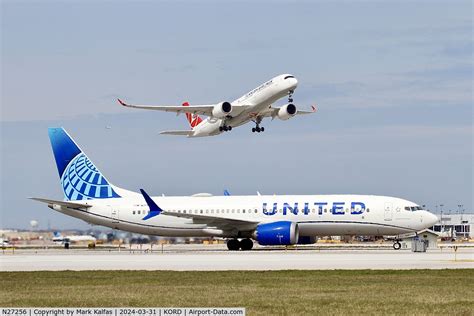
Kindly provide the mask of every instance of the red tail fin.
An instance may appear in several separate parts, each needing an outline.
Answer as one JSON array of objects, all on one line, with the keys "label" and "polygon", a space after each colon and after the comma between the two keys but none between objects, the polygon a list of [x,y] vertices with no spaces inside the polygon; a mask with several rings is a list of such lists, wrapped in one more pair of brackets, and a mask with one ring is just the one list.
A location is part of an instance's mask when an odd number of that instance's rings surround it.
[{"label": "red tail fin", "polygon": [[[198,125],[202,122],[202,118],[198,117],[200,116],[196,114],[186,113],[186,116],[189,123],[192,129]],[[184,106],[189,106],[189,103],[187,102],[185,102],[181,105]]]}]

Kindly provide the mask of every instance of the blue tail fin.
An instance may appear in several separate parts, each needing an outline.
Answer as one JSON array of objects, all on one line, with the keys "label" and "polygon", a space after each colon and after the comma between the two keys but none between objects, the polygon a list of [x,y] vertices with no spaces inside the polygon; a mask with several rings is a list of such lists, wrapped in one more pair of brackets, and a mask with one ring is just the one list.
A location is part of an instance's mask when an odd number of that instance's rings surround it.
[{"label": "blue tail fin", "polygon": [[73,201],[78,200],[94,199],[117,198],[121,197],[115,191],[113,186],[108,182],[102,174],[76,144],[63,128],[49,128],[48,132],[58,171],[61,181],[62,188],[64,193],[65,199]]}]

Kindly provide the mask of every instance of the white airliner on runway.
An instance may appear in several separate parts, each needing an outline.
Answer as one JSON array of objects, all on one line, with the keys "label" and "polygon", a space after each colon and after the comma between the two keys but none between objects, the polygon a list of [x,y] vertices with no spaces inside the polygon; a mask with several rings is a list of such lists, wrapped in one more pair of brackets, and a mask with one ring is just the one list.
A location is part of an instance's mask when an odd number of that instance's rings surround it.
[{"label": "white airliner on runway", "polygon": [[89,235],[72,235],[62,236],[62,234],[58,232],[54,232],[53,235],[52,241],[56,243],[61,243],[59,244],[67,243],[90,242],[95,243],[97,239],[93,236]]},{"label": "white airliner on runway", "polygon": [[[234,128],[252,121],[257,125],[252,130],[252,132],[264,132],[264,127],[259,126],[264,117],[278,118],[282,120],[287,120],[296,115],[313,113],[317,110],[313,105],[311,111],[298,110],[293,103],[292,95],[297,86],[298,81],[293,75],[287,74],[282,74],[266,82],[232,102],[223,101],[216,104],[206,105],[190,105],[187,101],[181,106],[164,106],[134,105],[128,104],[119,99],[118,100],[122,106],[136,108],[179,113],[185,113],[190,124],[191,130],[164,131],[159,134],[174,135],[178,135],[190,137],[197,137],[212,136],[220,134],[225,131],[229,131]],[[288,103],[280,108],[274,108],[271,104],[288,95]],[[204,120],[198,115],[201,115],[209,116]]]},{"label": "white airliner on runway", "polygon": [[[315,243],[316,236],[337,235],[397,235],[410,232],[415,232],[431,226],[438,221],[437,217],[416,204],[403,199],[383,196],[361,195],[294,195],[218,196],[200,195],[196,196],[156,197],[151,198],[143,189],[141,194],[116,187],[108,181],[62,128],[49,128],[49,134],[65,198],[64,201],[39,198],[33,199],[47,204],[51,208],[62,213],[79,218],[89,223],[142,234],[165,236],[188,237],[208,237],[212,236],[228,238],[227,247],[231,250],[250,250],[253,246],[252,238],[262,245],[286,245]],[[393,248],[400,248],[400,243],[396,242]]]}]

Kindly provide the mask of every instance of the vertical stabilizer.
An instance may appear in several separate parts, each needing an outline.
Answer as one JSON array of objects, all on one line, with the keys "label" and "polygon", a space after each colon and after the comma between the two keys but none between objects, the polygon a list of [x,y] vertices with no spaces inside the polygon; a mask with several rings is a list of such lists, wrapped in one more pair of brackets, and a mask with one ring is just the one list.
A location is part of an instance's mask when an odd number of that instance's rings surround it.
[{"label": "vertical stabilizer", "polygon": [[64,194],[65,200],[73,201],[78,200],[117,198],[121,197],[115,190],[116,188],[112,186],[95,166],[92,162],[82,151],[63,128],[49,128],[48,132],[58,171],[61,180],[61,184]]},{"label": "vertical stabilizer", "polygon": [[[202,118],[200,116],[196,114],[186,113],[186,116],[189,123],[192,129],[198,125],[202,122]],[[181,105],[184,106],[189,106],[189,103],[187,102],[185,102]]]}]

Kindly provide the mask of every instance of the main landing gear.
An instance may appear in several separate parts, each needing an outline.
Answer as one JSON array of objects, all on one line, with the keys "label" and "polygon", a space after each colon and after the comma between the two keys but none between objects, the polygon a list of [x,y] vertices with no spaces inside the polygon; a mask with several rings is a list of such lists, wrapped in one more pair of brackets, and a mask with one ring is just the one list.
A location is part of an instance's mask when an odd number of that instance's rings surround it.
[{"label": "main landing gear", "polygon": [[222,125],[224,126],[220,126],[219,129],[219,131],[230,131],[232,130],[232,126]]},{"label": "main landing gear", "polygon": [[261,124],[262,119],[261,117],[257,117],[253,122],[255,122],[256,126],[255,128],[252,128],[252,132],[258,132],[256,133],[264,132],[264,127],[260,127],[260,122]]},{"label": "main landing gear", "polygon": [[258,132],[256,133],[263,132],[264,132],[264,127],[259,127],[258,123],[255,128],[252,128],[252,132]]},{"label": "main landing gear", "polygon": [[233,251],[237,251],[240,249],[244,251],[251,250],[253,247],[253,242],[251,239],[247,238],[239,241],[238,239],[229,239],[227,242],[227,244],[228,250]]}]

